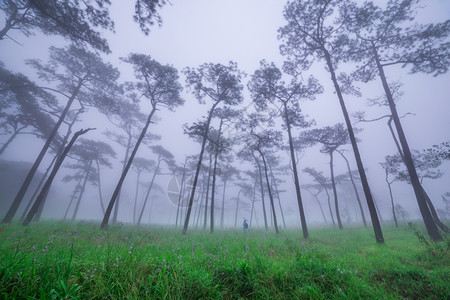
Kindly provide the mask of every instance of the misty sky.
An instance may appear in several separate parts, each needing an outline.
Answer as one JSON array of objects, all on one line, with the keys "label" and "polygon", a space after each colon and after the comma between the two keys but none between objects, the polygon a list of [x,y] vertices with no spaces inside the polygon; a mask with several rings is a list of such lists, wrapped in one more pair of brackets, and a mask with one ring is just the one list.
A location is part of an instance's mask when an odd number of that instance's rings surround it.
[{"label": "misty sky", "polygon": [[[172,0],[160,11],[163,21],[162,27],[153,27],[149,36],[145,36],[133,21],[133,1],[114,1],[110,9],[111,17],[115,23],[115,33],[105,32],[113,54],[101,56],[120,69],[122,82],[134,79],[130,66],[118,60],[132,52],[148,54],[161,63],[174,65],[180,72],[184,67],[196,67],[201,64],[210,62],[227,64],[231,60],[236,61],[240,69],[249,75],[243,80],[245,85],[262,60],[273,61],[281,68],[284,59],[279,53],[278,28],[285,24],[282,12],[285,1],[275,0]],[[436,77],[421,74],[411,75],[407,70],[395,65],[386,69],[390,81],[401,80],[403,95],[398,104],[399,114],[413,113],[402,120],[411,149],[421,150],[450,139],[450,73]],[[384,120],[375,123],[357,124],[356,127],[364,129],[358,136],[361,140],[359,144],[363,162],[368,170],[369,183],[376,200],[383,206],[382,213],[389,219],[389,205],[388,192],[384,180],[384,172],[379,165],[387,154],[395,154],[395,147]],[[160,143],[175,154],[177,162],[183,163],[185,156],[199,153],[200,145],[183,135],[182,124],[198,121],[206,113],[208,106],[200,106],[188,90],[184,88],[185,105],[174,112],[158,111],[160,119],[157,125],[152,125],[148,131],[162,135]],[[39,58],[46,61],[50,44],[60,47],[69,44],[64,39],[40,35],[28,38],[19,33],[10,33],[20,45],[10,40],[0,41],[0,60],[10,69],[36,78],[34,71],[24,64],[24,59]],[[312,74],[319,79],[326,91],[314,101],[306,102],[302,105],[303,112],[316,121],[317,127],[333,125],[344,120],[323,62],[319,62],[308,72],[303,73],[305,78]],[[106,119],[91,110],[74,129],[97,127],[96,132],[85,137],[106,141],[115,147],[118,155],[114,170],[105,170],[106,182],[104,186],[105,199],[109,200],[112,190],[120,175],[120,161],[123,157],[123,150],[100,134],[106,129],[113,129]],[[350,113],[365,109],[368,117],[375,118],[389,113],[386,107],[369,107],[366,100],[383,94],[380,82],[376,81],[361,86],[363,97],[345,96]],[[23,137],[16,139],[0,159],[33,161],[44,142],[34,138]],[[446,0],[427,0],[422,3],[425,7],[417,13],[417,20],[424,22],[440,22],[450,18],[450,2]],[[450,167],[448,161],[440,168],[446,175],[435,181],[425,180],[424,185],[437,207],[443,207],[440,195],[449,191]],[[313,147],[302,154],[298,168],[313,167],[328,175],[328,156],[319,153],[319,147]],[[394,188],[396,199],[414,215],[418,211],[412,188],[405,183],[395,183]],[[288,173],[283,189],[288,190],[283,197],[284,205],[292,211],[291,218],[293,224],[299,224],[293,181]],[[310,215],[319,216],[318,209],[305,191],[305,209]],[[68,197],[73,188],[73,184],[58,184],[56,189],[60,197]],[[97,205],[93,211],[85,201],[81,207],[87,218],[95,218],[101,210]],[[344,160],[336,159],[337,174],[345,172]],[[171,207],[161,195],[162,202],[160,214],[167,214],[167,209]],[[159,186],[166,187],[171,176],[158,178]],[[127,179],[128,185],[134,187],[135,174],[130,172]],[[301,172],[300,183],[311,183],[312,179]],[[142,157],[151,155],[144,145],[137,155]],[[96,188],[89,187],[84,201],[96,193]],[[247,90],[244,106],[252,106]],[[235,198],[237,191],[234,187],[226,193]],[[39,167],[42,171],[48,164],[49,158]],[[7,136],[0,136],[0,144],[6,140]],[[125,197],[132,197],[133,192],[125,192]],[[142,103],[143,112],[150,108]],[[55,215],[60,216],[63,204]],[[288,164],[288,156],[286,152],[284,162]],[[356,168],[350,153],[352,167]],[[183,75],[180,81],[185,86]],[[1,22],[5,19],[0,15]]]}]

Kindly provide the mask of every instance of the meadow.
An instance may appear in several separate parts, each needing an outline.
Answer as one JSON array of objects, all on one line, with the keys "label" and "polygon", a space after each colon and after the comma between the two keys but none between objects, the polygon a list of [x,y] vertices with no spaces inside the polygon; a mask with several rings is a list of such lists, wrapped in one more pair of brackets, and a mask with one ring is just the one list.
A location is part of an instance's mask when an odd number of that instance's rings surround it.
[{"label": "meadow", "polygon": [[99,230],[99,224],[89,223],[61,223],[45,221],[24,227],[19,224],[4,225],[0,226],[0,299],[156,299],[160,298],[179,299],[237,299],[241,298],[266,299],[448,299],[450,292],[450,269],[449,238],[440,243],[430,242],[420,225],[409,227],[405,224],[399,228],[383,226],[385,244],[376,244],[371,229],[360,227],[341,230],[331,228],[310,229],[310,239],[304,240],[299,229],[281,230],[278,235],[271,231],[251,230],[246,234],[237,230],[218,231],[213,234],[192,230],[183,236],[179,229],[160,227],[136,227],[125,225],[112,226],[105,230]]}]

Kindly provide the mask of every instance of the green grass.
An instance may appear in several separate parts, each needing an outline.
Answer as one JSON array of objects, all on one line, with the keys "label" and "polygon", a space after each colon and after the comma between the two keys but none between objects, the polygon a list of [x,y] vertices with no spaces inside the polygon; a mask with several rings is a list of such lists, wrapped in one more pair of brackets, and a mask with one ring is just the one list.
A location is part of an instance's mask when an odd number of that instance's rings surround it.
[{"label": "green grass", "polygon": [[145,227],[117,226],[100,231],[98,224],[82,223],[67,224],[43,222],[26,227],[16,224],[2,226],[0,233],[0,298],[9,299],[123,299],[165,298],[194,299],[204,298],[215,299],[243,298],[266,299],[397,299],[401,298],[420,299],[448,299],[450,292],[450,278],[448,242],[426,244],[418,240],[413,230],[405,226],[400,228],[383,227],[386,244],[375,244],[372,229],[360,228],[338,229],[311,229],[309,241],[301,239],[301,230],[286,230],[277,235],[272,232],[254,231],[244,234],[239,231],[225,231],[212,234],[192,230],[184,237],[179,230],[160,227]]}]

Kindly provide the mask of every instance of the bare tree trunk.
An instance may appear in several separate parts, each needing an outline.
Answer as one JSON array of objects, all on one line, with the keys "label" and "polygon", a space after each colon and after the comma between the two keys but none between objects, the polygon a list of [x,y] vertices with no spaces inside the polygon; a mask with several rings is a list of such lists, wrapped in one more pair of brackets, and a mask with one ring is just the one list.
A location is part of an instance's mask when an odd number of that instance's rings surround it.
[{"label": "bare tree trunk", "polygon": [[86,173],[80,192],[71,220],[74,221],[76,218],[81,201],[82,197],[84,193],[86,184],[87,182],[91,167],[92,163],[92,160],[91,160],[87,170]]},{"label": "bare tree trunk", "polygon": [[210,214],[210,233],[213,233],[214,229],[214,224],[215,204],[215,195],[216,179],[217,163],[218,157],[218,153],[216,150],[214,157],[213,173],[212,178],[213,176],[212,183],[211,199]]},{"label": "bare tree trunk", "polygon": [[338,150],[336,150],[344,159],[346,163],[349,175],[350,180],[352,184],[355,194],[359,207],[363,222],[364,226],[367,227],[367,224],[363,208],[361,200],[353,177],[348,159],[344,156],[342,152]]},{"label": "bare tree trunk", "polygon": [[130,157],[125,168],[122,173],[118,183],[114,191],[108,206],[105,213],[103,220],[100,227],[101,229],[105,229],[107,227],[111,212],[120,190],[130,167],[138,149],[147,131],[149,125],[151,121],[152,117],[156,110],[156,107],[153,107],[149,115],[146,123],[138,139]]},{"label": "bare tree trunk", "polygon": [[396,217],[394,201],[391,184],[392,184],[393,181],[389,181],[388,178],[388,173],[386,169],[385,171],[385,180],[388,186],[389,191],[390,195],[391,204],[393,217],[394,221],[396,227],[398,227],[397,217]]},{"label": "bare tree trunk", "polygon": [[[72,120],[68,125],[67,131],[59,148],[57,152],[53,161],[62,155],[63,152],[66,144],[69,138],[72,133],[72,129],[74,125],[78,118],[79,114],[83,112],[84,111],[83,107],[79,109],[78,109],[74,116]],[[34,218],[35,221],[39,221],[48,195],[49,191],[47,191],[46,195],[45,195],[41,205],[38,210]]]},{"label": "bare tree trunk", "polygon": [[181,181],[179,188],[179,194],[177,206],[176,220],[175,227],[179,226],[178,225],[178,222],[180,207],[181,204],[184,187],[185,177],[186,169],[186,165],[187,161],[186,159],[183,167],[183,171]]},{"label": "bare tree trunk", "polygon": [[334,198],[335,202],[336,216],[338,224],[339,229],[343,229],[343,228],[340,216],[338,203],[338,199],[335,181],[334,176],[333,157],[333,151],[330,151],[330,166],[331,180]]},{"label": "bare tree trunk", "polygon": [[237,219],[239,206],[240,196],[242,189],[240,189],[238,193],[237,201],[236,205],[235,218],[235,228],[237,228]]},{"label": "bare tree trunk", "polygon": [[384,243],[384,239],[381,227],[376,210],[374,202],[367,179],[357,143],[350,119],[335,72],[332,61],[331,56],[327,50],[323,48],[323,53],[325,57],[327,66],[330,73],[331,77],[343,114],[345,120],[356,162],[364,192],[368,206],[376,241],[378,243]]},{"label": "bare tree trunk", "polygon": [[141,172],[139,170],[137,173],[137,179],[135,191],[135,197],[133,213],[133,224],[136,224],[136,214],[138,198],[138,192],[139,188],[140,176]]},{"label": "bare tree trunk", "polygon": [[222,230],[224,227],[224,214],[225,206],[224,208],[225,204],[225,197],[226,185],[227,181],[224,181],[222,200],[221,218],[220,227]]},{"label": "bare tree trunk", "polygon": [[252,225],[253,215],[254,210],[254,206],[256,195],[256,189],[258,181],[256,177],[255,179],[255,183],[253,188],[252,201],[252,205],[251,209],[250,220],[249,227],[253,226]]},{"label": "bare tree trunk", "polygon": [[[29,209],[34,201],[36,196],[45,180],[53,165],[56,162],[57,156],[55,156],[49,166],[46,170],[46,171],[39,183],[37,187],[29,201],[21,216],[20,221],[23,221]],[[43,206],[42,204],[41,208]]]},{"label": "bare tree trunk", "polygon": [[282,218],[284,228],[286,229],[286,226],[285,219],[282,207],[281,202],[279,191],[277,185],[276,180],[275,178],[271,167],[270,164],[268,164],[272,180],[272,183],[275,189],[275,190],[277,197],[280,210],[280,211]]},{"label": "bare tree trunk", "polygon": [[385,75],[383,67],[380,62],[377,50],[374,44],[372,42],[372,48],[376,64],[379,72],[379,76],[381,81],[388,101],[392,116],[397,132],[400,143],[402,147],[403,157],[416,197],[421,214],[429,235],[434,241],[440,241],[443,239],[433,218],[424,195],[422,187],[415,168],[410,149],[397,112],[396,106]]},{"label": "bare tree trunk", "polygon": [[85,133],[92,129],[87,129],[85,130],[81,130],[76,132],[61,156],[58,159],[53,169],[36,200],[29,212],[22,223],[24,225],[28,225],[33,218],[42,202],[45,195],[50,188],[52,182],[64,160],[71,147],[72,147],[79,135],[85,134]]},{"label": "bare tree trunk", "polygon": [[46,142],[41,150],[32,167],[26,177],[14,200],[5,216],[2,221],[2,223],[10,223],[15,215],[32,180],[43,158],[47,151],[50,146],[53,139],[56,135],[58,130],[69,110],[84,82],[84,78],[80,78],[78,82],[62,113],[49,136]]},{"label": "bare tree trunk", "polygon": [[[205,135],[203,138],[202,145],[200,153],[196,171],[193,183],[191,194],[189,200],[188,207],[184,224],[182,232],[184,234],[186,234],[188,228],[191,210],[195,194],[196,187],[200,170],[204,152],[206,144],[207,137],[209,132],[209,128],[212,117],[213,112],[216,107],[220,102],[220,101],[216,102],[215,102],[210,111],[208,115],[208,119],[207,119],[205,131]],[[211,209],[213,212],[213,207]]]},{"label": "bare tree trunk", "polygon": [[261,167],[256,157],[254,156],[255,161],[258,167],[259,173],[259,177],[261,193],[261,198],[262,202],[263,212],[264,219],[265,229],[268,230],[268,226],[266,213],[264,197],[264,190],[262,176],[262,172]]},{"label": "bare tree trunk", "polygon": [[306,189],[316,200],[318,204],[325,223],[327,224],[327,222],[322,206],[318,197],[318,195],[320,192],[319,190],[319,192],[315,194],[313,193],[308,189]]},{"label": "bare tree trunk", "polygon": [[260,150],[259,152],[263,160],[264,167],[264,171],[267,185],[268,192],[271,205],[273,217],[273,221],[276,233],[278,234],[279,232],[277,220],[275,211],[273,198],[271,190],[270,183],[267,170],[267,166],[265,158],[262,152]]},{"label": "bare tree trunk", "polygon": [[292,168],[294,177],[294,181],[296,192],[297,201],[299,209],[301,224],[302,226],[303,236],[305,239],[309,236],[307,228],[306,219],[303,206],[301,194],[300,190],[300,186],[298,174],[297,169],[297,162],[295,157],[295,153],[291,131],[291,127],[290,122],[288,117],[287,106],[286,102],[284,102],[285,120],[286,125],[288,133],[289,145],[291,160]]},{"label": "bare tree trunk", "polygon": [[208,202],[209,196],[210,182],[211,172],[212,158],[212,154],[210,154],[209,159],[208,175],[207,182],[207,187],[205,201],[205,207],[204,218],[203,229],[206,230],[207,224],[207,220]]},{"label": "bare tree trunk", "polygon": [[159,171],[159,167],[161,162],[161,158],[159,156],[158,158],[158,162],[151,180],[150,185],[147,191],[139,217],[137,221],[137,225],[140,225],[145,208],[148,201],[149,196],[152,189],[153,184],[158,171]]},{"label": "bare tree trunk", "polygon": [[[20,131],[16,130],[14,132],[3,145],[0,149],[0,155],[5,151],[8,146],[14,139],[18,134],[19,132]],[[24,126],[23,128],[25,128]]]},{"label": "bare tree trunk", "polygon": [[[118,211],[120,200],[121,194],[121,190],[119,190],[118,194],[114,208],[114,211],[112,220],[112,224],[115,225],[117,222],[118,215]],[[128,160],[129,152],[131,148],[132,135],[129,135],[124,159],[122,172],[124,172],[125,168],[126,168],[126,164]]]},{"label": "bare tree trunk", "polygon": [[80,178],[77,184],[76,185],[70,201],[67,207],[63,220],[66,221],[68,214],[70,208],[74,200],[78,193],[81,188],[81,183],[83,179],[84,178]]}]

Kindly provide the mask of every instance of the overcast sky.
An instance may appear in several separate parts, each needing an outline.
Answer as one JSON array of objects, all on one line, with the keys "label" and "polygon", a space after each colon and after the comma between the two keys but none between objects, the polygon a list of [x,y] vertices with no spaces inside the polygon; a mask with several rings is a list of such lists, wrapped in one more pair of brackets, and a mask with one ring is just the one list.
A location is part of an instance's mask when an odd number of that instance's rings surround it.
[{"label": "overcast sky", "polygon": [[[230,60],[236,61],[240,69],[249,75],[245,80],[245,85],[251,74],[258,68],[261,59],[275,62],[280,68],[284,59],[279,53],[278,28],[284,25],[282,12],[285,1],[277,0],[171,0],[161,11],[163,22],[162,28],[154,27],[149,36],[144,36],[132,20],[133,10],[133,1],[113,1],[110,11],[116,26],[115,34],[106,33],[113,54],[102,56],[120,69],[123,81],[133,79],[129,66],[118,60],[132,52],[148,54],[161,63],[174,65],[180,72],[185,66],[193,67],[210,62],[226,64]],[[428,75],[411,75],[399,67],[391,67],[387,71],[390,80],[399,80],[404,84],[402,88],[404,94],[397,106],[401,114],[408,112],[415,114],[402,120],[411,148],[420,150],[450,139],[450,73],[436,77]],[[175,112],[160,112],[161,121],[148,130],[162,135],[161,143],[175,153],[178,163],[184,161],[184,156],[197,153],[201,147],[182,134],[182,124],[199,120],[209,107],[197,105],[197,100],[185,89],[183,95],[187,103]],[[377,200],[381,203],[388,205],[388,196],[383,172],[378,163],[384,160],[384,155],[396,153],[385,122],[356,125],[364,130],[359,136],[363,162],[368,169],[369,183]],[[33,76],[33,71],[23,65],[23,60],[29,58],[46,58],[49,45],[62,46],[68,44],[65,40],[46,37],[39,34],[29,39],[19,34],[11,34],[22,46],[8,40],[0,41],[0,58],[8,68]],[[313,102],[306,103],[302,106],[304,113],[315,119],[319,127],[343,122],[342,113],[321,61],[304,77],[312,74],[319,78],[326,91]],[[346,102],[350,111],[367,110],[368,117],[377,117],[387,113],[387,108],[367,107],[367,98],[382,95],[381,85],[376,81],[363,88],[362,98],[346,97]],[[417,19],[424,22],[439,22],[450,18],[450,0],[427,0],[422,1],[425,7],[418,12]],[[23,138],[13,144],[1,158],[16,160],[34,160],[39,150],[23,146],[23,142],[41,144],[35,140]],[[438,207],[442,206],[440,195],[449,191],[450,170],[448,161],[442,168],[446,175],[437,181],[424,183]],[[299,163],[299,169],[314,167],[328,174],[328,157],[319,153],[316,148],[305,153]],[[418,210],[411,188],[400,183],[395,191],[404,205],[411,205],[413,211]],[[77,128],[98,127],[98,134],[110,126],[101,118],[89,113]],[[292,194],[287,201],[290,208],[297,210]],[[338,161],[335,166],[344,173],[343,161]],[[312,182],[310,178],[301,174],[302,183]],[[294,190],[289,178],[284,188]],[[122,149],[116,147],[119,159],[123,156]],[[111,172],[111,178],[118,178],[117,172]],[[105,191],[106,200],[112,191]],[[0,143],[7,138],[1,136]],[[246,104],[251,100],[247,97]]]}]

